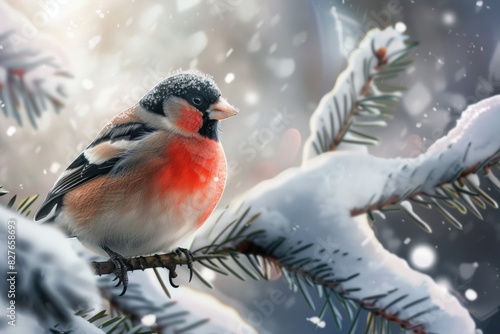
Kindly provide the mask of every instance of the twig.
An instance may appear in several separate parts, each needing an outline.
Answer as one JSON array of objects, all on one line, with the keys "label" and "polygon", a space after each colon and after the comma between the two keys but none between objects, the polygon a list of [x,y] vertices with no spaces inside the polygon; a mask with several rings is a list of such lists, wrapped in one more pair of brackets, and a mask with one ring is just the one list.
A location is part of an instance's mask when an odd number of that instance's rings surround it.
[{"label": "twig", "polygon": [[[340,284],[342,280],[337,281],[335,280],[326,280],[299,266],[289,265],[282,262],[272,254],[269,254],[266,250],[250,241],[244,241],[237,245],[232,249],[227,248],[223,251],[237,251],[244,254],[251,254],[261,256],[282,268],[290,272],[294,272],[299,276],[306,277],[316,284],[326,287],[339,294],[344,298],[348,298],[350,292],[341,288]],[[410,321],[398,318],[398,313],[390,313],[383,309],[376,308],[375,301],[371,302],[364,300],[353,300],[361,307],[367,310],[377,316],[384,318],[389,321],[396,323],[403,328],[413,328],[413,333],[418,334],[426,334],[425,329],[419,326],[416,326]]]},{"label": "twig", "polygon": [[[334,151],[342,141],[342,140],[350,126],[352,120],[355,115],[355,113],[359,107],[359,101],[355,101],[352,106],[348,114],[346,119],[343,124],[341,129],[337,135],[333,140],[331,144],[328,149],[330,151]],[[379,48],[374,54],[377,60],[376,70],[378,71],[388,63],[386,56],[386,48]],[[370,91],[370,87],[373,82],[374,74],[367,77],[365,82],[359,94],[359,97],[364,97]]]},{"label": "twig", "polygon": [[[184,257],[181,257],[174,253],[168,253],[168,254],[134,257],[128,259],[127,271],[142,270],[150,268],[156,268],[160,267],[165,268],[175,268],[176,265],[188,265],[188,259]],[[102,275],[113,274],[115,270],[115,265],[109,261],[101,261],[99,262],[93,261],[89,263],[95,274],[100,276]],[[205,255],[201,256],[195,256],[193,261],[196,261],[224,257],[223,255]]]},{"label": "twig", "polygon": [[[361,208],[353,208],[351,211],[351,216],[355,216],[373,211],[378,210],[389,207],[396,204],[402,200],[401,196],[395,195],[381,202],[376,202],[368,206]],[[462,171],[460,175],[457,176],[457,180],[463,178],[471,174],[475,174],[478,170],[479,164],[476,165]],[[483,170],[487,170],[497,163],[500,159],[500,157],[496,157],[498,158],[492,159],[488,163],[481,166]],[[405,198],[411,199],[415,196],[422,195],[430,195],[418,190],[416,193],[410,193],[406,194]],[[437,185],[433,188],[436,188],[448,183],[450,182],[443,182]]]}]

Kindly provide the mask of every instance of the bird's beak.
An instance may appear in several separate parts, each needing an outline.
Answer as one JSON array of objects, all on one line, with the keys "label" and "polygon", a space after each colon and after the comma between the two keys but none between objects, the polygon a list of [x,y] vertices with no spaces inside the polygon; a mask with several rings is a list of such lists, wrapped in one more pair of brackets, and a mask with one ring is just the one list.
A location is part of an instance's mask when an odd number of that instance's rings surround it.
[{"label": "bird's beak", "polygon": [[217,102],[211,105],[209,109],[209,118],[211,119],[218,120],[222,120],[227,118],[233,116],[237,115],[238,113],[237,109],[227,102],[224,98],[220,97]]}]

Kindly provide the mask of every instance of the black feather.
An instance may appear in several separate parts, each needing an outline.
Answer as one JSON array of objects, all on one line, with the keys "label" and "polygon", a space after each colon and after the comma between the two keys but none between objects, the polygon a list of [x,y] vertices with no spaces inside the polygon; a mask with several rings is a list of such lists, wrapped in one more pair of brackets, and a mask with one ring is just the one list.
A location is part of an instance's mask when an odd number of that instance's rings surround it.
[{"label": "black feather", "polygon": [[119,140],[127,140],[132,141],[140,139],[145,136],[158,130],[143,123],[122,123],[124,124],[119,124],[103,133],[92,142],[88,147],[94,147],[101,143],[106,141],[113,142]]}]

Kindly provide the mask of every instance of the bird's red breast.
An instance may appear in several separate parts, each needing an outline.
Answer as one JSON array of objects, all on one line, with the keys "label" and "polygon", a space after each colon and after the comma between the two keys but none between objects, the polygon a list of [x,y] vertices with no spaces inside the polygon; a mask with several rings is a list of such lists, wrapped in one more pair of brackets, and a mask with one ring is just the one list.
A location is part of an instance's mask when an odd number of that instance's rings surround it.
[{"label": "bird's red breast", "polygon": [[[199,211],[199,217],[196,226],[200,226],[208,217],[215,208],[219,201],[223,191],[226,180],[226,163],[224,154],[221,146],[219,142],[205,138],[200,139],[182,137],[174,139],[167,147],[165,153],[165,162],[154,177],[155,187],[162,194],[170,196],[176,193],[175,204],[180,209],[194,209]],[[197,205],[193,208],[186,208],[183,204],[188,202],[192,203],[192,198],[196,199]]]}]

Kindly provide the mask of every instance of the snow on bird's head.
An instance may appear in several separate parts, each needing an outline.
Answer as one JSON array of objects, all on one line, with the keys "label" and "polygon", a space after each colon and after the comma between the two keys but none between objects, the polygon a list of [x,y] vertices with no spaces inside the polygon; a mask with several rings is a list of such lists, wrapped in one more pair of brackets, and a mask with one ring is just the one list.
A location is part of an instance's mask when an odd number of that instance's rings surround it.
[{"label": "snow on bird's head", "polygon": [[189,71],[183,71],[170,75],[164,79],[154,87],[139,101],[140,105],[148,110],[155,112],[161,112],[163,103],[163,101],[169,97],[174,96],[187,99],[190,96],[194,94],[203,96],[209,104],[215,103],[221,95],[220,90],[212,78],[208,75],[197,71],[191,70]]}]

